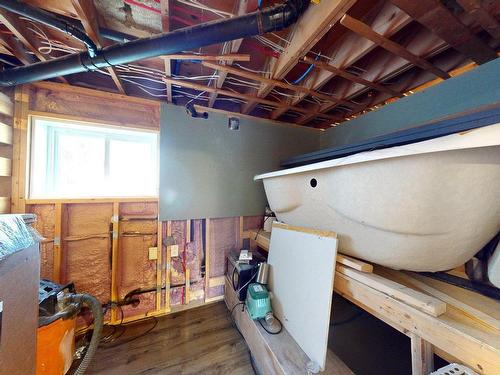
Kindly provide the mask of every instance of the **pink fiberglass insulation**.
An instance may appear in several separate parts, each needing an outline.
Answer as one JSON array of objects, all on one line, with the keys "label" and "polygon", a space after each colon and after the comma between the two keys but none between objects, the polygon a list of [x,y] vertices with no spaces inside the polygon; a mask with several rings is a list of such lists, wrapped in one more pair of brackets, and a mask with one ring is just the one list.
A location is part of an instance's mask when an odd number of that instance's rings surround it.
[{"label": "pink fiberglass insulation", "polygon": [[228,218],[210,219],[209,248],[210,254],[209,277],[223,276],[225,273],[227,256],[231,250],[239,250],[240,244],[240,236],[239,217],[232,218]]},{"label": "pink fiberglass insulation", "polygon": [[146,235],[121,235],[119,243],[119,251],[117,273],[117,281],[118,295],[120,299],[124,298],[126,294],[135,289],[140,288],[147,288],[156,287],[156,272],[157,264],[156,260],[149,260],[149,248],[156,244],[156,236]]},{"label": "pink fiberglass insulation", "polygon": [[62,243],[63,249],[61,267],[61,278],[62,282],[74,281],[77,291],[92,294],[104,303],[110,301],[111,279],[111,266],[110,262],[111,254],[111,244],[110,227],[112,212],[112,204],[67,204],[63,210],[62,221]]},{"label": "pink fiberglass insulation", "polygon": [[110,256],[111,242],[109,238],[91,238],[86,240],[69,241],[64,244],[65,250],[62,257],[62,271],[61,279],[63,283],[74,281],[77,291],[79,292],[92,294],[103,303],[110,301],[111,279],[111,275],[110,271],[111,267],[110,260]]},{"label": "pink fiberglass insulation", "polygon": [[54,222],[55,221],[54,217],[55,209],[54,205],[33,205],[29,207],[29,211],[37,216],[37,220],[32,226],[45,238],[47,242],[42,242],[40,245],[40,278],[53,280],[53,256]]},{"label": "pink fiberglass insulation", "polygon": [[184,269],[184,265],[182,255],[184,253],[187,243],[186,244],[187,237],[186,230],[187,226],[187,222],[184,220],[177,221],[171,221],[171,234],[174,240],[174,242],[178,247],[178,252],[179,256],[171,256],[171,279],[170,281],[172,285],[185,284]]},{"label": "pink fiberglass insulation", "polygon": [[[173,306],[185,304],[186,300],[185,291],[185,286],[177,286],[170,289],[170,305]],[[204,299],[204,282],[201,281],[190,285],[190,297],[189,302],[200,301]]]},{"label": "pink fiberglass insulation", "polygon": [[[127,318],[142,315],[146,313],[156,311],[156,292],[149,292],[151,293],[146,293],[134,296],[137,299],[141,302],[137,306],[132,305],[124,306],[122,307],[123,313],[124,318]],[[117,319],[120,320],[121,318],[121,314],[120,310],[117,310]]]}]

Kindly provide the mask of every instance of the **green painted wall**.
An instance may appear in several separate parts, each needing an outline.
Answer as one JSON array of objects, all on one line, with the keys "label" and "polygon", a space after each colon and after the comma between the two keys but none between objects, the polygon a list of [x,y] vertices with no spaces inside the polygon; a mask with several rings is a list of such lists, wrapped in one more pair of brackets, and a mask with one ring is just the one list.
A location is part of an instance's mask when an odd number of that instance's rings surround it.
[{"label": "green painted wall", "polygon": [[324,132],[321,137],[321,148],[333,147],[361,141],[398,130],[412,127],[453,114],[471,110],[500,101],[500,59],[496,59],[460,76],[453,78],[410,96],[401,99],[395,102]]},{"label": "green painted wall", "polygon": [[189,118],[183,107],[165,104],[161,108],[160,164],[160,219],[165,220],[224,217],[262,214],[267,201],[261,181],[253,182],[253,176],[260,173],[277,170],[281,160],[300,154],[317,150],[320,144],[320,131],[263,121],[240,118],[240,131],[228,130],[226,114],[210,113],[208,120]]}]

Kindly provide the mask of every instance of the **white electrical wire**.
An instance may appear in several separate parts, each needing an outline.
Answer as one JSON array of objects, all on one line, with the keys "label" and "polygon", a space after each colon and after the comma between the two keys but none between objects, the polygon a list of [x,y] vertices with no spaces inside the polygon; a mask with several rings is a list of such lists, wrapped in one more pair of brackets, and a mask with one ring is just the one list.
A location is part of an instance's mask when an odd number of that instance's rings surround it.
[{"label": "white electrical wire", "polygon": [[207,11],[212,13],[222,18],[232,17],[235,16],[231,13],[220,10],[215,9],[203,4],[202,4],[196,0],[177,0],[177,2],[192,7]]},{"label": "white electrical wire", "polygon": [[238,67],[246,71],[258,74],[270,75],[270,71],[267,71],[255,70],[245,67],[238,63],[234,63],[233,65]]}]

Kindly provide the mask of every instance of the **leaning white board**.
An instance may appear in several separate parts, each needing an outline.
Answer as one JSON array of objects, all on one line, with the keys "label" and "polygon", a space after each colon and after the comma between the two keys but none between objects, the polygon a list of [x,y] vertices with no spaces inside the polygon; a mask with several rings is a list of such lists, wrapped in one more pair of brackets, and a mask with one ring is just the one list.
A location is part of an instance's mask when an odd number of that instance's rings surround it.
[{"label": "leaning white board", "polygon": [[281,321],[286,329],[311,360],[315,362],[324,370],[326,359],[335,266],[337,250],[337,240],[335,232],[319,231],[306,228],[289,226],[281,223],[273,223],[270,242],[268,261],[270,265],[269,286],[272,293],[271,301],[273,312]]}]

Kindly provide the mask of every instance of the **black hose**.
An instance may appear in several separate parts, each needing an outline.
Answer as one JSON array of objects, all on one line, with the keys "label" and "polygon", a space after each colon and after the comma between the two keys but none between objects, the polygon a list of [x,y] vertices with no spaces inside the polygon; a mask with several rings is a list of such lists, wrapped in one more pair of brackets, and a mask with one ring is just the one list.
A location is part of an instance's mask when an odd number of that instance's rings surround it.
[{"label": "black hose", "polygon": [[91,57],[95,57],[97,53],[98,48],[89,36],[85,32],[84,30],[56,17],[51,13],[21,2],[14,0],[0,0],[0,7],[9,11],[41,23],[65,33],[84,43]]},{"label": "black hose", "polygon": [[74,369],[73,375],[81,375],[85,373],[93,358],[99,344],[103,325],[103,313],[101,303],[93,296],[86,294],[72,294],[68,296],[68,302],[71,303],[85,304],[89,307],[93,315],[94,325],[92,336],[84,357],[75,371]]}]

